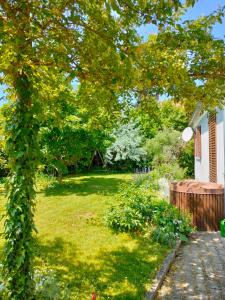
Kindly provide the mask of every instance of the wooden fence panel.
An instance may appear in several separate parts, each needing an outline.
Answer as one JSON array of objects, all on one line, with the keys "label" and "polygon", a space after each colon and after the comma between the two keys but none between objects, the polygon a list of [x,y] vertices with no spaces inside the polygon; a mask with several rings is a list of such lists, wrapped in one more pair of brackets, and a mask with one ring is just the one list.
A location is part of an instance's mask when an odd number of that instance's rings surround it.
[{"label": "wooden fence panel", "polygon": [[218,194],[220,193],[212,194],[202,194],[188,193],[171,190],[170,193],[170,202],[177,207],[182,211],[185,211],[190,213],[192,217],[192,221],[193,225],[197,227],[198,230],[203,231],[218,231],[220,222],[225,217],[224,210],[225,210],[224,203],[224,193]]}]

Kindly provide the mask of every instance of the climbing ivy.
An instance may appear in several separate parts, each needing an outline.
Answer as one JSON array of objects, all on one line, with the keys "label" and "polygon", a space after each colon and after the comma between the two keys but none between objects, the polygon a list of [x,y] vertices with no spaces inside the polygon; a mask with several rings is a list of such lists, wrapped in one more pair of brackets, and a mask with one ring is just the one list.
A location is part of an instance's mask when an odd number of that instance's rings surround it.
[{"label": "climbing ivy", "polygon": [[35,196],[34,183],[35,173],[38,160],[38,144],[37,140],[38,124],[37,114],[38,112],[38,104],[33,100],[34,96],[31,80],[27,77],[28,71],[22,70],[15,80],[14,84],[17,100],[11,107],[11,112],[7,119],[6,132],[7,137],[6,147],[6,151],[9,158],[9,166],[11,171],[7,186],[8,202],[6,206],[7,217],[5,223],[5,236],[6,240],[5,249],[4,272],[5,283],[8,290],[8,295],[9,299],[31,299],[34,294],[33,274],[32,261],[33,256],[32,241],[32,233],[34,229],[34,223],[33,219],[34,211],[34,200]]}]

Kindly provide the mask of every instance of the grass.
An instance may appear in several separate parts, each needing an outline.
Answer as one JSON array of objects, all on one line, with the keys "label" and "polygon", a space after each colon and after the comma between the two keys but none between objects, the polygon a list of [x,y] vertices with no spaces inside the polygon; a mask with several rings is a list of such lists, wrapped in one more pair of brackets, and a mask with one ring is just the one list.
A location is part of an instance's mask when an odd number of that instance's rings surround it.
[{"label": "grass", "polygon": [[[130,174],[107,174],[92,173],[84,175],[68,177],[60,184],[52,182],[49,186],[40,181],[37,199],[37,205],[35,217],[35,221],[38,231],[36,239],[36,266],[41,269],[53,269],[57,277],[70,292],[70,299],[91,299],[92,290],[97,293],[97,299],[136,299],[143,299],[144,292],[149,287],[157,269],[158,269],[169,249],[146,238],[136,237],[123,233],[117,235],[112,233],[104,224],[104,216],[107,209],[111,204],[116,203],[116,195],[120,184],[130,179]],[[0,193],[0,212],[3,208],[4,198]]]}]

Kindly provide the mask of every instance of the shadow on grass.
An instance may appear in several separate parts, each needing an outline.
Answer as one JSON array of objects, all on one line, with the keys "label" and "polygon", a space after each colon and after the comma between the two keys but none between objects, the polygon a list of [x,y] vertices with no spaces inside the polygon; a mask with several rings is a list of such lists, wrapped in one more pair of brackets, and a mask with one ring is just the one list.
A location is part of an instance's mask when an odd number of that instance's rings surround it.
[{"label": "shadow on grass", "polygon": [[79,177],[71,178],[66,178],[66,180],[61,183],[55,182],[50,186],[44,190],[46,196],[64,196],[73,194],[80,195],[100,194],[103,195],[111,195],[115,193],[119,188],[120,184],[127,181],[126,179],[107,177],[105,176],[103,177],[97,176],[86,177],[81,179]]},{"label": "shadow on grass", "polygon": [[154,276],[156,269],[164,257],[166,250],[157,244],[143,238],[136,238],[136,247],[132,250],[122,246],[115,251],[107,252],[101,251],[95,259],[96,264],[86,261],[79,261],[79,254],[75,245],[66,241],[61,238],[58,238],[47,244],[41,244],[38,240],[37,245],[37,253],[43,263],[55,271],[58,279],[64,282],[71,291],[72,299],[90,299],[91,291],[96,291],[99,299],[132,300],[142,299],[145,291],[145,285]]}]

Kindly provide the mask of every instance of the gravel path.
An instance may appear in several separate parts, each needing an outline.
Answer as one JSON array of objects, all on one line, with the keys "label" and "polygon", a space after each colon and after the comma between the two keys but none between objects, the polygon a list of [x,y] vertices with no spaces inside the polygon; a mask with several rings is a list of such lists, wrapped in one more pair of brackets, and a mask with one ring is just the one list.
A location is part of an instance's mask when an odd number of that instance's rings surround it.
[{"label": "gravel path", "polygon": [[178,255],[158,294],[157,300],[173,300],[184,299],[203,300],[207,299],[214,300],[225,300],[225,238],[222,238],[218,232],[212,233],[205,232],[203,233],[197,233],[193,235],[189,243],[181,247],[178,253]]}]

